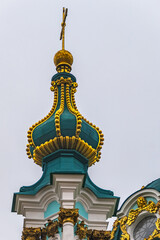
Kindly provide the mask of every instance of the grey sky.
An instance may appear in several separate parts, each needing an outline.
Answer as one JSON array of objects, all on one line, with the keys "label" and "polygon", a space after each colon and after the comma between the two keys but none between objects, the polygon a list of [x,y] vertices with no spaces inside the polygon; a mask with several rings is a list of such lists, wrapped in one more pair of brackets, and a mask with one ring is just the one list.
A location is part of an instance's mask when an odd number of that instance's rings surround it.
[{"label": "grey sky", "polygon": [[73,54],[74,60],[72,73],[76,76],[79,85],[76,95],[77,106],[82,115],[102,129],[105,136],[105,143],[103,148],[101,161],[90,168],[89,172],[94,183],[103,188],[113,190],[116,195],[121,197],[122,203],[128,195],[160,176],[159,172],[160,144],[160,16],[160,0],[64,0],[1,0],[0,5],[0,70],[1,86],[0,90],[1,106],[1,173],[0,177],[1,191],[0,205],[1,209],[0,235],[2,239],[10,240],[12,234],[12,239],[20,239],[22,228],[22,217],[10,212],[13,192],[18,191],[21,186],[35,183],[41,176],[41,168],[35,165],[32,160],[27,159],[25,148],[27,141],[27,131],[30,126],[45,116],[51,110],[53,95],[49,88],[52,75],[56,73],[53,61],[53,56],[62,47],[59,39],[63,5],[69,9],[67,20],[66,35],[66,48]]}]

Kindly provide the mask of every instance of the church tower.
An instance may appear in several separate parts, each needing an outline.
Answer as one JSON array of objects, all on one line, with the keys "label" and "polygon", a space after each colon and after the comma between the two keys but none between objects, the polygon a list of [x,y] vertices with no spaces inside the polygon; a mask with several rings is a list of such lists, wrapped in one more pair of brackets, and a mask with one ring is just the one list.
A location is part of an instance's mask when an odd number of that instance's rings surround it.
[{"label": "church tower", "polygon": [[78,85],[75,77],[70,73],[72,68],[73,61],[73,57],[71,53],[65,49],[64,43],[67,9],[63,8],[63,15],[62,28],[60,38],[62,41],[62,49],[55,54],[54,61],[57,73],[51,78],[51,90],[54,94],[54,99],[52,108],[48,115],[28,129],[28,136],[27,154],[29,158],[33,158],[35,164],[39,165],[42,169],[43,173],[41,178],[37,182],[31,186],[21,187],[18,193],[14,193],[12,211],[24,216],[24,228],[22,234],[22,240],[51,240],[60,239],[64,240],[85,239],[110,239],[110,233],[107,229],[108,222],[106,220],[116,214],[119,198],[115,196],[112,191],[99,188],[92,182],[88,174],[88,168],[100,160],[102,147],[104,138],[101,130],[83,117],[76,107],[75,96],[76,89]]}]

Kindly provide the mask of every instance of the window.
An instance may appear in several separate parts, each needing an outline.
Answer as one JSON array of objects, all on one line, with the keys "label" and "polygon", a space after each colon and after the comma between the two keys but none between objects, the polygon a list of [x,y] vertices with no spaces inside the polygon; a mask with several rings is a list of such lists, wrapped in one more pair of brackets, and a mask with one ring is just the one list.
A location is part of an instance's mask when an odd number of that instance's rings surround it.
[{"label": "window", "polygon": [[148,238],[152,233],[156,227],[155,224],[157,218],[154,216],[148,216],[150,217],[143,218],[137,225],[134,230],[133,235],[134,240],[143,240],[144,238]]}]

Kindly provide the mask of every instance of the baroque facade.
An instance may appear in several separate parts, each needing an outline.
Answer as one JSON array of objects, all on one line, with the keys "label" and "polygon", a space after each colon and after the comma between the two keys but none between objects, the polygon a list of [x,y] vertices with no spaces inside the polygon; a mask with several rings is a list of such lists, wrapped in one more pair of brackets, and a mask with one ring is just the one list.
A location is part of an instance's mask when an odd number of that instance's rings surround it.
[{"label": "baroque facade", "polygon": [[[54,61],[57,73],[51,78],[51,89],[54,93],[53,107],[46,117],[36,123],[29,129],[27,137],[28,137],[27,154],[29,158],[33,158],[34,162],[42,168],[43,172],[42,176],[34,185],[26,187],[21,187],[19,192],[15,193],[13,198],[12,211],[24,216],[24,228],[22,234],[22,240],[67,240],[86,239],[96,240],[105,239],[126,240],[155,239],[160,237],[160,220],[159,216],[160,210],[160,178],[130,196],[122,205],[118,211],[119,197],[116,197],[112,191],[102,189],[95,185],[90,178],[87,169],[100,160],[104,137],[101,130],[81,115],[77,108],[74,96],[78,85],[75,76],[70,73],[73,62],[73,57],[71,53],[64,48],[65,29],[67,13],[67,9],[63,9],[63,15],[62,28],[60,38],[62,41],[62,49],[55,54]],[[114,216],[118,216],[113,225],[112,231],[107,231],[108,221],[106,220]]]}]

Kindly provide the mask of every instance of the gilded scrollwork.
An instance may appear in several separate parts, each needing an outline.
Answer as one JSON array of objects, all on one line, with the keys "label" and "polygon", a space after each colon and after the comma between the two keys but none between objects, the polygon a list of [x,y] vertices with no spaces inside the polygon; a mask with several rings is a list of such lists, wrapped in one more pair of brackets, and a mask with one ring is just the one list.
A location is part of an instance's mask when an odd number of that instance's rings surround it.
[{"label": "gilded scrollwork", "polygon": [[[130,238],[130,236],[127,231],[127,227],[131,225],[135,221],[138,216],[142,211],[146,211],[150,213],[157,213],[160,208],[160,200],[156,205],[153,201],[149,201],[147,204],[147,200],[143,197],[142,196],[137,199],[137,204],[138,208],[130,210],[128,216],[125,216],[119,220],[120,219],[115,220],[114,225],[113,223],[113,228],[111,232],[111,240],[114,239],[116,231],[117,231],[119,225],[122,232],[121,236],[121,240],[129,240]],[[160,219],[157,219],[156,224],[156,228],[150,237],[147,239],[145,240],[151,240],[157,237],[160,237]]]},{"label": "gilded scrollwork", "polygon": [[55,237],[55,234],[59,233],[58,228],[59,224],[58,221],[53,221],[49,219],[47,223],[44,226],[46,227],[42,228],[24,228],[22,234],[22,240],[46,240],[46,237]]},{"label": "gilded scrollwork", "polygon": [[85,239],[87,235],[87,231],[88,229],[85,225],[84,221],[82,221],[82,222],[77,224],[76,236],[77,235],[78,235],[80,240],[83,239]]},{"label": "gilded scrollwork", "polygon": [[124,240],[130,240],[130,236],[127,231],[127,227],[126,224],[128,219],[127,216],[125,216],[119,221],[120,223],[120,228],[122,232],[121,238],[119,239]]},{"label": "gilded scrollwork", "polygon": [[41,231],[41,240],[46,240],[47,233],[46,228],[42,228]]},{"label": "gilded scrollwork", "polygon": [[138,208],[134,210],[135,209],[131,209],[128,215],[128,219],[127,224],[128,225],[130,226],[136,219],[139,214],[143,211],[147,211],[151,213],[156,213],[158,211],[159,207],[159,202],[156,204],[152,201],[147,202],[145,198],[141,196],[141,197],[138,198],[137,201]]},{"label": "gilded scrollwork", "polygon": [[65,222],[70,222],[74,224],[75,225],[77,221],[79,215],[78,210],[79,209],[70,209],[60,208],[58,220],[60,225],[62,226]]},{"label": "gilded scrollwork", "polygon": [[59,233],[58,228],[59,224],[58,221],[54,221],[53,223],[53,221],[49,219],[47,224],[45,224],[46,233],[48,237],[55,237],[55,234]]},{"label": "gilded scrollwork", "polygon": [[111,237],[110,238],[111,240],[114,239],[115,234],[118,228],[119,223],[119,219],[116,219],[114,223],[113,224],[113,228],[111,232]]},{"label": "gilded scrollwork", "polygon": [[24,228],[22,234],[22,240],[39,240],[41,236],[41,228],[34,228],[30,227],[32,228]]},{"label": "gilded scrollwork", "polygon": [[111,231],[110,233],[110,231],[96,230],[88,230],[87,233],[87,240],[109,240],[110,238]]}]

